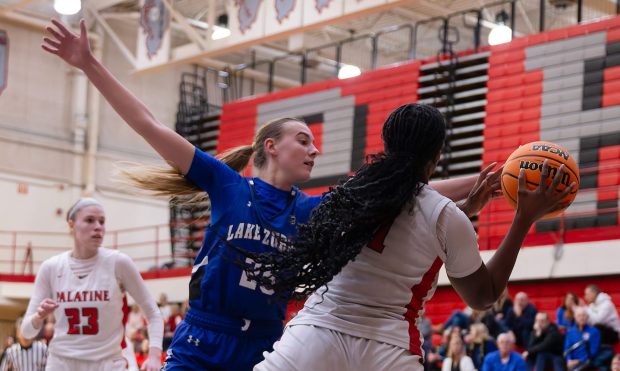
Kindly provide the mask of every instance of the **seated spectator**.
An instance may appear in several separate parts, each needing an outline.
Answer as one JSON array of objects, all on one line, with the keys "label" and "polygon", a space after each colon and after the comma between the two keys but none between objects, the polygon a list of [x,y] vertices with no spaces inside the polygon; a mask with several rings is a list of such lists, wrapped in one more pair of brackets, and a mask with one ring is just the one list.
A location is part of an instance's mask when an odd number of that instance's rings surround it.
[{"label": "seated spectator", "polygon": [[174,304],[170,306],[170,313],[171,313],[169,317],[165,319],[164,324],[163,350],[167,350],[170,345],[176,330],[177,325],[181,322],[183,318],[180,313],[180,304]]},{"label": "seated spectator", "polygon": [[[429,318],[423,315],[418,319],[418,327],[422,336],[423,340],[422,348],[425,354],[430,354],[432,351],[432,324]],[[426,363],[426,358],[425,361]]]},{"label": "seated spectator", "polygon": [[504,322],[507,328],[515,334],[516,340],[516,345],[523,348],[526,346],[533,328],[535,316],[537,312],[536,307],[530,303],[527,294],[523,292],[519,292],[515,297],[515,301],[513,307],[508,312]]},{"label": "seated spectator", "polygon": [[565,341],[564,350],[564,354],[567,361],[567,367],[569,371],[572,370],[582,369],[592,364],[593,361],[599,350],[600,342],[600,333],[597,328],[588,324],[588,314],[586,308],[582,307],[578,307],[574,309],[575,317],[575,325],[568,330]]},{"label": "seated spectator", "polygon": [[497,347],[493,338],[490,337],[486,326],[481,323],[475,323],[470,326],[470,331],[465,337],[465,342],[467,345],[467,354],[472,360],[476,369],[481,369],[484,359],[486,355],[497,350]]},{"label": "seated spectator", "polygon": [[597,327],[601,334],[601,344],[614,345],[619,342],[620,326],[620,320],[616,308],[608,294],[602,292],[597,285],[591,284],[586,287],[584,295],[585,299],[588,304],[588,315],[591,324]]},{"label": "seated spectator", "polygon": [[16,334],[17,342],[4,351],[4,355],[0,364],[0,370],[5,371],[23,371],[38,370],[42,371],[46,369],[47,355],[47,348],[46,344],[38,340],[29,340],[24,337],[21,332],[21,325],[23,318],[19,318],[16,322]]},{"label": "seated spectator", "polygon": [[438,347],[437,352],[443,360],[446,356],[447,358],[447,353],[450,341],[453,336],[461,336],[462,332],[461,328],[457,326],[452,327],[448,328],[444,331],[441,345]]},{"label": "seated spectator", "polygon": [[612,360],[611,367],[611,371],[620,371],[620,354],[616,354],[613,358]]},{"label": "seated spectator", "polygon": [[530,369],[539,370],[545,370],[550,364],[554,371],[564,371],[563,348],[563,338],[555,324],[550,321],[547,313],[539,312],[536,316],[532,334],[525,352],[523,353],[523,357],[526,359]]},{"label": "seated spectator", "polygon": [[471,323],[483,323],[486,327],[490,336],[493,338],[497,338],[498,335],[505,332],[508,332],[509,330],[503,323],[503,321],[499,321],[496,315],[493,310],[479,311],[473,310],[471,317]]},{"label": "seated spectator", "polygon": [[515,336],[510,332],[506,333],[500,334],[497,341],[499,350],[488,354],[485,358],[481,371],[527,371],[526,363],[522,356],[513,350],[515,343]]},{"label": "seated spectator", "polygon": [[579,305],[579,300],[576,293],[572,292],[567,292],[564,297],[563,304],[557,309],[556,314],[556,321],[558,326],[564,331],[573,326],[575,322],[574,317],[573,308]]},{"label": "seated spectator", "polygon": [[141,311],[140,307],[136,304],[132,305],[132,306],[127,318],[126,328],[126,332],[130,337],[133,337],[135,333],[145,328],[146,326],[146,320]]},{"label": "seated spectator", "polygon": [[513,302],[509,295],[507,286],[506,287],[491,309],[492,312],[495,316],[497,321],[503,322],[510,309],[513,307]]},{"label": "seated spectator", "polygon": [[171,308],[169,304],[168,303],[168,299],[166,294],[165,293],[161,293],[159,298],[158,305],[159,308],[162,314],[162,317],[165,319],[169,317],[171,313]]},{"label": "seated spectator", "polygon": [[475,368],[471,358],[466,355],[462,338],[459,336],[452,336],[448,348],[447,354],[447,358],[443,360],[442,371],[475,371]]},{"label": "seated spectator", "polygon": [[472,308],[466,307],[462,310],[457,310],[453,311],[449,318],[442,324],[437,325],[432,327],[435,333],[441,333],[445,330],[456,326],[462,329],[468,329],[471,323]]}]

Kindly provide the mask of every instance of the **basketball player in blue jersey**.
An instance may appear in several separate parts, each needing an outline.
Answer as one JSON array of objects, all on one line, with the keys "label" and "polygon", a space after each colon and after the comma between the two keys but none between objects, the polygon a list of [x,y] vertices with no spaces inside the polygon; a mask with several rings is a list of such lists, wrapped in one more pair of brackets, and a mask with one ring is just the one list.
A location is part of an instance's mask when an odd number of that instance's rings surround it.
[{"label": "basketball player in blue jersey", "polygon": [[[255,253],[283,249],[295,234],[297,225],[308,220],[312,209],[319,204],[321,197],[306,195],[293,185],[309,180],[317,152],[311,130],[301,121],[290,118],[275,119],[259,128],[252,144],[232,149],[215,158],[197,149],[177,133],[159,122],[139,100],[116,80],[110,73],[91,53],[84,21],[80,23],[80,36],[74,34],[58,21],[52,21],[54,27],[46,28],[53,38],[44,38],[43,49],[84,72],[119,115],[159,153],[173,168],[168,169],[145,167],[124,172],[131,184],[163,196],[196,195],[195,200],[208,194],[211,204],[211,225],[207,228],[204,240],[195,262],[190,283],[190,308],[184,321],[178,326],[166,358],[165,370],[197,369],[204,370],[248,370],[263,359],[262,352],[272,350],[272,345],[282,334],[286,303],[245,276],[240,264],[245,258],[229,245],[234,245]],[[435,189],[451,199],[459,200],[466,197],[476,181],[476,176],[434,183]],[[251,157],[257,170],[257,177],[245,178],[239,174],[249,163]]]}]

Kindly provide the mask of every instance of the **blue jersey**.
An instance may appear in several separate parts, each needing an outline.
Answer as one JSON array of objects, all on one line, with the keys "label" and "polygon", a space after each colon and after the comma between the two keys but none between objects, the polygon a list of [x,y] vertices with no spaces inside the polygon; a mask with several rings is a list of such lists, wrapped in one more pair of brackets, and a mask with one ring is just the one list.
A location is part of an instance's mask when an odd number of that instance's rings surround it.
[{"label": "blue jersey", "polygon": [[272,292],[249,280],[238,263],[244,261],[251,264],[249,260],[226,243],[225,240],[243,249],[254,252],[268,252],[282,247],[296,234],[296,225],[307,221],[313,208],[319,204],[321,196],[308,196],[295,187],[288,191],[280,190],[256,178],[245,178],[222,162],[196,148],[190,169],[185,177],[208,193],[211,204],[211,223],[206,231],[202,246],[195,261],[190,282],[190,308],[201,312],[246,320],[250,322],[263,321],[281,324],[286,312],[286,303],[276,298]]}]

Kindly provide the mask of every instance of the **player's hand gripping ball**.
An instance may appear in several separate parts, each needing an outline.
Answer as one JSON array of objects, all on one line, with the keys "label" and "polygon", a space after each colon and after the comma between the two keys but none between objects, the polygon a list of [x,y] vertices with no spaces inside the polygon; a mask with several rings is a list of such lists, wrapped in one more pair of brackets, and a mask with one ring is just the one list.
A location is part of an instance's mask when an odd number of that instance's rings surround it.
[{"label": "player's hand gripping ball", "polygon": [[546,185],[551,184],[561,165],[565,164],[564,171],[561,181],[556,190],[559,194],[574,181],[576,185],[574,189],[560,202],[566,206],[558,211],[545,215],[545,218],[554,217],[562,213],[573,201],[578,191],[580,182],[579,170],[576,162],[573,156],[566,150],[562,147],[550,142],[538,141],[526,144],[521,146],[511,154],[504,166],[501,178],[501,185],[504,196],[510,205],[516,209],[517,205],[518,189],[518,178],[520,170],[524,168],[528,189],[532,190],[538,187],[542,175],[543,161],[548,160],[549,169],[546,178]]}]

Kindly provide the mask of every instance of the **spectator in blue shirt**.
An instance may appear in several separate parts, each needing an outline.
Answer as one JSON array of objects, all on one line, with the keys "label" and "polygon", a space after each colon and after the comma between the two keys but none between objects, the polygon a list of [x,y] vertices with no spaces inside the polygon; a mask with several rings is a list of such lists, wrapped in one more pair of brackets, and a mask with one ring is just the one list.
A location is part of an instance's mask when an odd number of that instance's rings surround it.
[{"label": "spectator in blue shirt", "polygon": [[512,351],[515,344],[515,337],[511,332],[499,334],[497,342],[499,350],[488,354],[485,358],[481,371],[527,371],[526,363],[522,356],[519,353]]},{"label": "spectator in blue shirt", "polygon": [[527,294],[523,292],[519,292],[515,297],[515,301],[513,307],[508,312],[505,319],[505,325],[515,334],[516,340],[516,344],[521,347],[527,346],[533,327],[537,310],[535,306],[529,303],[529,299]]},{"label": "spectator in blue shirt", "polygon": [[575,324],[574,318],[573,307],[579,305],[579,300],[576,293],[572,292],[567,292],[564,297],[563,304],[557,309],[556,314],[556,321],[558,326],[562,329],[567,330]]},{"label": "spectator in blue shirt", "polygon": [[567,366],[568,370],[572,370],[582,367],[591,363],[595,357],[599,350],[600,342],[600,332],[595,327],[588,325],[588,314],[586,308],[582,307],[577,307],[574,311],[576,324],[567,331],[564,349],[567,361]]}]

